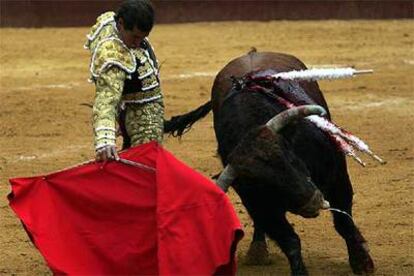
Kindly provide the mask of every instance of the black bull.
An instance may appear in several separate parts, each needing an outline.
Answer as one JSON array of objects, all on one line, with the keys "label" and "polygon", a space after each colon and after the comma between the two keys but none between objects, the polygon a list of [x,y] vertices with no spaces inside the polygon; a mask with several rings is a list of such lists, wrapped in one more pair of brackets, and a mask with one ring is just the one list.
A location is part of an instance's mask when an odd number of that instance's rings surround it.
[{"label": "black bull", "polygon": [[[261,256],[259,263],[265,260],[267,252],[265,238],[265,233],[278,244],[288,259],[291,267],[292,274],[297,275],[307,274],[302,258],[300,239],[286,218],[286,210],[307,217],[315,217],[328,199],[332,208],[340,209],[352,215],[352,187],[347,171],[345,156],[336,146],[329,136],[303,117],[314,114],[323,115],[330,119],[328,107],[317,82],[298,82],[269,79],[269,73],[306,69],[305,65],[293,56],[276,53],[258,53],[253,51],[246,55],[235,59],[225,66],[216,76],[212,90],[211,100],[197,109],[184,115],[174,117],[165,123],[165,132],[181,135],[196,121],[205,116],[212,108],[214,116],[214,127],[218,145],[218,152],[226,168],[219,178],[218,183],[225,191],[230,184],[241,198],[254,223],[255,231],[248,255],[250,262],[255,262],[253,255]],[[366,241],[351,220],[343,214],[333,213],[335,229],[345,240],[348,251],[350,264],[354,273],[370,273],[375,267],[366,247]],[[309,104],[315,105],[289,110],[295,110],[294,114],[285,114],[286,106],[281,103],[280,97],[300,105]],[[314,104],[324,107],[328,114],[323,114],[323,109]]]}]

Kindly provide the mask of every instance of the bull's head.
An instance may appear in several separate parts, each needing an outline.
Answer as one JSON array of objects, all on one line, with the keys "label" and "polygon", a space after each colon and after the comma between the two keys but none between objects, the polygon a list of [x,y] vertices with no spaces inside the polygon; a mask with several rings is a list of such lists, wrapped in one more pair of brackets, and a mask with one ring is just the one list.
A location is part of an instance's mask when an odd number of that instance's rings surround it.
[{"label": "bull's head", "polygon": [[255,181],[258,187],[256,188],[277,193],[288,210],[304,217],[316,217],[321,209],[329,208],[329,204],[323,197],[321,192],[312,181],[309,171],[304,163],[293,151],[289,143],[280,132],[292,122],[310,115],[325,115],[326,111],[322,107],[313,105],[308,105],[290,109],[280,113],[271,119],[264,125],[250,131],[236,147],[229,157],[229,163],[218,178],[217,183],[225,192],[228,188],[237,177],[244,178],[248,178]]}]

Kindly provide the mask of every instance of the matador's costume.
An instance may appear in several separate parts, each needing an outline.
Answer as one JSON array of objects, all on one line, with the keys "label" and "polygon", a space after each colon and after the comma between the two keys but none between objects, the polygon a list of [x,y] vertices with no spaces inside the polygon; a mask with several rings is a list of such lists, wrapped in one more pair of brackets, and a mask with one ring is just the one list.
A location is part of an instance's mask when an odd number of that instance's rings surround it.
[{"label": "matador's costume", "polygon": [[139,48],[135,49],[128,48],[119,37],[113,12],[107,12],[98,17],[96,22],[87,36],[86,48],[90,50],[92,55],[90,65],[91,79],[96,85],[96,95],[93,110],[93,123],[95,138],[95,146],[96,150],[108,145],[115,145],[116,137],[116,121],[118,120],[120,129],[124,137],[124,147],[141,144],[154,140],[161,143],[163,135],[163,127],[164,109],[157,61],[151,46],[147,38],[143,40]]}]

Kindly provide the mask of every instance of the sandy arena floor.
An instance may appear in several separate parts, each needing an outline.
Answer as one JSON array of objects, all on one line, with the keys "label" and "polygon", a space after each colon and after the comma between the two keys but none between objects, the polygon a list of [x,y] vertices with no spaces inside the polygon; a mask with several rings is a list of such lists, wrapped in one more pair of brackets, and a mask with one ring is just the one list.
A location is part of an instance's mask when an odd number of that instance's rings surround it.
[{"label": "sandy arena floor", "polygon": [[[150,37],[162,66],[162,76],[167,116],[189,111],[208,100],[215,73],[234,57],[244,54],[253,46],[262,51],[276,51],[294,54],[310,66],[326,65],[353,66],[363,69],[375,69],[375,74],[352,79],[320,83],[330,106],[334,121],[368,142],[374,151],[389,162],[382,166],[363,156],[369,165],[364,169],[349,158],[348,163],[355,190],[354,205],[354,217],[369,244],[378,275],[414,275],[414,199],[413,195],[414,173],[413,169],[414,93],[414,22],[406,21],[305,21],[206,23],[157,26]],[[50,274],[42,258],[28,239],[19,221],[8,206],[6,196],[10,190],[7,178],[40,174],[70,166],[93,157],[91,125],[91,109],[80,104],[93,102],[94,88],[88,81],[88,52],[82,49],[87,28],[0,29],[0,78],[0,275],[41,275]],[[335,231],[329,213],[323,213],[319,218],[307,220],[294,216],[290,218],[302,240],[303,254],[311,275],[351,275],[345,244]],[[220,171],[220,163],[216,156],[216,145],[211,115],[201,121],[180,141],[167,136],[164,145],[179,158],[203,174],[210,176]],[[273,263],[269,266],[243,266],[243,258],[251,238],[251,223],[237,196],[231,193],[231,197],[245,227],[246,235],[238,249],[239,275],[285,275],[289,273],[287,260],[277,247],[271,244],[270,250]]]}]

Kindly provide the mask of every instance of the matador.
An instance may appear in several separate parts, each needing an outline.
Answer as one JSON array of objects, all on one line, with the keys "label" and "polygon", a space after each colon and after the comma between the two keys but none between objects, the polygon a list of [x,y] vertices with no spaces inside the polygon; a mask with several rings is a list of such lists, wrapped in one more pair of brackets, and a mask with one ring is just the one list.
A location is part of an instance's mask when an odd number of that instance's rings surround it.
[{"label": "matador", "polygon": [[116,140],[117,124],[124,138],[123,148],[137,145],[152,141],[162,142],[163,136],[164,104],[160,83],[158,63],[151,45],[147,37],[153,26],[153,12],[151,4],[147,1],[125,1],[117,13],[107,12],[99,16],[96,23],[89,32],[85,46],[91,53],[90,71],[91,75],[91,81],[95,84],[96,94],[93,109],[93,123],[96,158],[99,161],[118,158],[116,147]]}]

